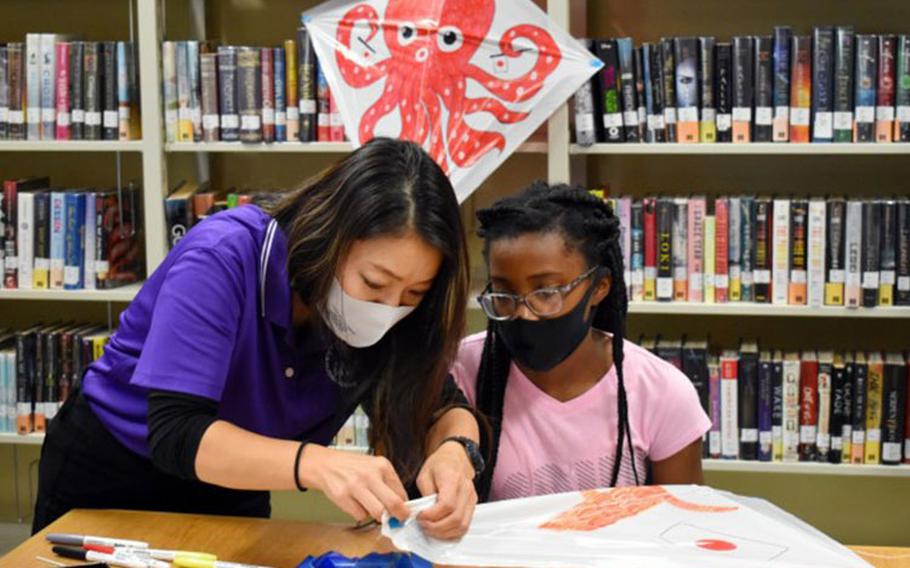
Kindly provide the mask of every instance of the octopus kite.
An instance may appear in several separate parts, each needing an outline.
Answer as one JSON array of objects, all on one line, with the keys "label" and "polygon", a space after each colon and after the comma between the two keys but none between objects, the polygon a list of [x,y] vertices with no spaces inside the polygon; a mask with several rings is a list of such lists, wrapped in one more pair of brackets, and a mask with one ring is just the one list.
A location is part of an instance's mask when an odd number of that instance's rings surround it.
[{"label": "octopus kite", "polygon": [[[371,139],[378,120],[398,110],[401,121],[400,138],[415,141],[427,149],[448,174],[450,161],[460,168],[468,167],[490,151],[505,149],[505,138],[501,133],[474,129],[465,122],[466,115],[483,112],[490,113],[500,124],[515,124],[527,118],[528,113],[511,110],[504,103],[522,103],[532,98],[559,64],[561,53],[552,36],[543,28],[528,24],[517,25],[507,29],[497,43],[499,51],[491,56],[495,73],[507,73],[510,60],[521,57],[528,51],[537,51],[536,62],[530,70],[515,78],[496,76],[470,62],[490,30],[496,7],[495,0],[389,0],[382,19],[372,6],[366,3],[358,4],[347,11],[338,26],[336,60],[344,82],[357,90],[385,80],[381,96],[362,116],[357,133],[361,142]],[[467,97],[468,79],[475,81],[493,96],[487,97]],[[391,56],[378,61],[374,41],[380,31]],[[444,129],[443,107],[448,113]]]},{"label": "octopus kite", "polygon": [[735,512],[736,507],[702,505],[685,501],[674,496],[661,486],[649,486],[647,487],[623,487],[604,492],[598,491],[588,491],[582,492],[583,501],[557,517],[541,525],[540,528],[561,531],[591,531],[606,527],[624,519],[635,516],[662,503],[666,503],[684,510],[707,513]]}]

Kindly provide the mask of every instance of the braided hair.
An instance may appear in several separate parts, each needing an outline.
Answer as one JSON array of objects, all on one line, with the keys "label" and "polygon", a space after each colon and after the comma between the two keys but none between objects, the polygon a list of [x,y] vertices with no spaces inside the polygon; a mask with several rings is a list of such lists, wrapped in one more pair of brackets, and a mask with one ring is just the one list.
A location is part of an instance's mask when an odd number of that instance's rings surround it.
[{"label": "braided hair", "polygon": [[[520,194],[500,200],[488,208],[478,211],[477,216],[480,223],[479,236],[484,239],[484,255],[488,264],[490,246],[495,240],[517,237],[524,234],[556,232],[564,238],[568,246],[582,253],[589,267],[598,267],[613,280],[608,295],[595,309],[593,327],[610,333],[618,391],[617,404],[618,426],[617,446],[610,482],[611,488],[617,484],[625,442],[628,444],[635,484],[639,485],[628,417],[628,406],[623,373],[623,344],[628,303],[624,278],[623,257],[620,245],[620,223],[612,208],[583,188],[561,184],[551,186],[541,181],[533,184]],[[511,357],[498,331],[498,322],[489,319],[477,380],[477,408],[489,420],[491,435],[484,442],[488,465],[478,481],[478,493],[482,502],[488,500],[502,431],[503,409]]]}]

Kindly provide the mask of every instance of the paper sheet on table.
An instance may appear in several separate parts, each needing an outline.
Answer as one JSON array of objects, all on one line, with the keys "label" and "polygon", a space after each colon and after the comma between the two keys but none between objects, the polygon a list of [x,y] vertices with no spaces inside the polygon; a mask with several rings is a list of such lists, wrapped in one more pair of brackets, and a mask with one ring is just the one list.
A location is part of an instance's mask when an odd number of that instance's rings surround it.
[{"label": "paper sheet on table", "polygon": [[436,564],[471,566],[523,566],[531,568],[548,568],[573,566],[639,568],[796,568],[824,566],[828,568],[865,568],[869,565],[847,549],[801,521],[764,501],[736,496],[700,486],[649,486],[566,493],[484,504],[477,507],[472,525],[466,536],[459,542],[436,541],[425,536],[415,521],[416,514],[433,503],[431,498],[411,502],[412,517],[397,529],[384,522],[382,531],[398,548],[415,553]]}]

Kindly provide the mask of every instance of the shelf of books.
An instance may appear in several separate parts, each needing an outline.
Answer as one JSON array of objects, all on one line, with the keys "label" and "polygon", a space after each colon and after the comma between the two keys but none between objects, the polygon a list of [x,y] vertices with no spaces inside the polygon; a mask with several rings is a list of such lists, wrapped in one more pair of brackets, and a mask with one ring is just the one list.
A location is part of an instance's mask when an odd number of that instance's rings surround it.
[{"label": "shelf of books", "polygon": [[910,143],[864,144],[845,143],[841,144],[784,144],[776,143],[722,144],[659,144],[625,143],[620,144],[596,143],[588,146],[571,144],[569,152],[574,155],[706,155],[710,156],[739,155],[821,156],[834,155],[901,155],[910,154]]},{"label": "shelf of books", "polygon": [[714,304],[683,302],[656,302],[634,301],[629,303],[629,313],[638,314],[683,315],[787,317],[827,317],[836,318],[845,317],[868,318],[910,318],[910,306],[863,308],[847,308],[839,306],[814,306],[776,305],[745,302]]},{"label": "shelf of books", "polygon": [[[347,153],[353,150],[353,145],[349,142],[286,142],[246,144],[235,142],[173,142],[166,144],[165,151],[173,153],[279,153],[297,153],[340,154]],[[525,142],[517,148],[515,152],[522,153],[547,154],[547,143],[539,141]]]},{"label": "shelf of books", "polygon": [[910,477],[910,466],[906,465],[893,466],[879,465],[860,465],[805,462],[762,462],[738,460],[706,459],[702,462],[704,471],[713,472],[735,472],[789,474],[805,474],[876,477]]}]

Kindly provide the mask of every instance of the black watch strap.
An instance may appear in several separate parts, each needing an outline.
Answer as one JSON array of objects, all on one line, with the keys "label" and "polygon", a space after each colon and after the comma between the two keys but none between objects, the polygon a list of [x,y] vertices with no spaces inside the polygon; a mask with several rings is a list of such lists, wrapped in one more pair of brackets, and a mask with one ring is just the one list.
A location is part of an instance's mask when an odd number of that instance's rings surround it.
[{"label": "black watch strap", "polygon": [[461,436],[452,436],[444,439],[439,446],[448,442],[455,442],[461,445],[465,450],[475,472],[475,478],[479,476],[485,470],[485,461],[480,452],[478,444],[469,438]]}]

